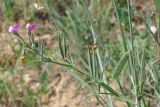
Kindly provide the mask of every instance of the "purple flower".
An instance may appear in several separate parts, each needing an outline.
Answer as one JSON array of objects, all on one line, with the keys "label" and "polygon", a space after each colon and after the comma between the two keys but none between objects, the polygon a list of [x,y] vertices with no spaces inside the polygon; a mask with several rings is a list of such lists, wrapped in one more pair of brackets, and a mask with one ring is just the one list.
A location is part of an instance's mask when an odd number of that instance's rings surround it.
[{"label": "purple flower", "polygon": [[18,23],[9,27],[9,32],[12,33],[16,33],[20,28],[20,24]]},{"label": "purple flower", "polygon": [[36,28],[36,24],[32,23],[28,23],[26,26],[26,29],[32,31],[30,30],[34,30]]}]

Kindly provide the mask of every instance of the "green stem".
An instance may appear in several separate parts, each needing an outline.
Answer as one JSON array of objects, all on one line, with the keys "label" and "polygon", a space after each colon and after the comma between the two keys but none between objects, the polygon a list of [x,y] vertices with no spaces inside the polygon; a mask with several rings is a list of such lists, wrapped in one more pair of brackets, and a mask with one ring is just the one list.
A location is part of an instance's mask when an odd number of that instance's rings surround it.
[{"label": "green stem", "polygon": [[[90,13],[88,7],[87,9],[86,0],[82,0],[82,3],[85,9],[87,17],[88,17],[88,20],[91,26],[92,35],[94,43],[95,45],[97,41],[96,38],[97,40],[97,35],[99,38],[99,36],[96,31],[95,24],[94,26],[93,20]],[[99,52],[99,51],[100,50],[96,49],[96,55],[98,59],[99,67],[100,65],[100,71],[102,75],[104,70],[103,67],[103,66]],[[109,95],[108,94],[109,104],[110,102],[109,106],[112,107],[113,107],[112,100],[111,96]],[[108,84],[106,78],[104,74],[103,76],[103,81],[107,84]]]},{"label": "green stem", "polygon": [[[104,69],[103,68],[101,59],[98,48],[96,51],[96,56],[97,54],[98,61],[100,68],[101,74],[103,74]],[[109,105],[111,107],[113,107],[113,104],[111,95],[108,95]],[[105,84],[109,84],[108,83],[106,79],[105,75],[103,75],[102,79]]]},{"label": "green stem", "polygon": [[127,45],[125,39],[124,33],[121,22],[119,15],[117,6],[115,0],[113,0],[114,5],[116,13],[116,15],[119,25],[122,35],[122,39],[124,48],[124,51],[127,52],[128,48],[127,50]]}]

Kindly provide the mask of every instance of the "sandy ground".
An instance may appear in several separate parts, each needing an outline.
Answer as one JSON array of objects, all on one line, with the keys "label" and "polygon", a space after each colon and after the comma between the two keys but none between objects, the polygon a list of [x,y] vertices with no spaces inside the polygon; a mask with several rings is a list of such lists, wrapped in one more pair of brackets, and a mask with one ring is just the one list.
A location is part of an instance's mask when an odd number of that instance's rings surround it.
[{"label": "sandy ground", "polygon": [[[95,97],[88,97],[92,95],[86,90],[72,77],[68,73],[61,69],[61,67],[54,64],[50,64],[50,68],[48,72],[49,74],[47,89],[48,89],[47,93],[37,100],[41,102],[38,105],[38,107],[101,107],[97,102]],[[6,38],[6,35],[9,36],[6,34],[1,34],[0,37],[0,63],[2,64],[7,61],[8,64],[12,66],[15,66],[16,60],[18,60],[18,57],[14,57],[16,56],[13,50],[13,49],[17,48],[11,45],[15,45],[14,43],[10,43],[9,40],[13,37]],[[39,71],[35,70],[34,68],[26,69],[26,67],[20,65],[19,69],[20,69],[22,73],[21,75],[23,78],[23,83],[32,90],[36,92],[39,88],[40,84],[40,76]],[[15,81],[11,76],[11,74],[7,71],[5,72],[1,70],[2,68],[0,70],[0,79],[2,79],[10,82],[14,81],[18,88],[18,86],[20,77],[17,75]],[[51,35],[44,35],[43,37],[46,42],[46,45],[50,45],[52,49],[57,47],[58,46],[55,38],[54,40]],[[2,103],[1,107],[10,107],[10,106],[6,104],[2,101],[3,105]],[[40,69],[44,69],[45,65],[46,64],[42,64]],[[16,40],[12,40],[15,41],[16,43]]]},{"label": "sandy ground", "polygon": [[[37,99],[41,102],[39,106],[38,104],[38,107],[102,107],[102,106],[98,104],[95,98],[96,97],[86,97],[92,95],[82,87],[81,86],[77,81],[66,72],[65,71],[60,68],[62,67],[53,64],[50,69],[49,72],[49,76],[48,81],[49,83],[47,87],[48,89],[47,93],[44,95],[39,99]],[[17,48],[16,47],[14,43],[11,43],[11,41],[8,41],[8,37],[6,37],[6,35],[9,36],[8,34],[2,34],[1,32],[0,37],[0,65],[6,62],[10,65],[14,66],[16,61],[17,59],[18,61],[18,57],[16,57],[16,53],[14,53],[13,49]],[[22,68],[23,72],[22,75],[24,83],[27,86],[31,89],[36,91],[39,88],[40,84],[39,79],[39,75],[38,71],[32,68],[29,69],[24,67]],[[58,44],[57,45],[57,40],[50,35],[44,35],[43,38],[45,41],[47,46],[48,46],[53,50],[57,48]],[[0,66],[0,79],[6,80],[11,82],[12,81],[10,73],[2,71],[3,70]],[[143,6],[139,5],[142,1],[138,1],[133,4],[137,5],[137,8],[143,11],[145,9]],[[0,101],[3,102],[2,105],[0,102],[0,107],[13,107],[6,104],[4,104],[5,101]],[[119,103],[115,103],[116,107],[124,107],[124,105]],[[146,7],[150,6],[150,4],[151,0],[147,3],[147,5]],[[0,28],[0,32],[2,30],[1,26]],[[45,65],[42,65],[42,70],[44,66]],[[15,42],[17,41],[12,40]],[[154,7],[149,7],[152,8]],[[15,81],[17,80],[12,80]]]}]

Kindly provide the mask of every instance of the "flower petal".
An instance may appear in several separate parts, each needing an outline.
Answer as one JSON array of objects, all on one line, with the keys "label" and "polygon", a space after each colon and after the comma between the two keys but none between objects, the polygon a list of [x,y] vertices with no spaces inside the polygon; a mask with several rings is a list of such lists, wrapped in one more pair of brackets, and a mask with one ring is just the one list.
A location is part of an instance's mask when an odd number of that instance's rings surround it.
[{"label": "flower petal", "polygon": [[34,30],[36,28],[36,24],[33,23],[29,23],[26,25],[26,29],[29,30]]},{"label": "flower petal", "polygon": [[11,33],[13,33],[17,32],[20,28],[20,24],[18,23],[14,25],[12,25],[10,26],[8,31]]}]

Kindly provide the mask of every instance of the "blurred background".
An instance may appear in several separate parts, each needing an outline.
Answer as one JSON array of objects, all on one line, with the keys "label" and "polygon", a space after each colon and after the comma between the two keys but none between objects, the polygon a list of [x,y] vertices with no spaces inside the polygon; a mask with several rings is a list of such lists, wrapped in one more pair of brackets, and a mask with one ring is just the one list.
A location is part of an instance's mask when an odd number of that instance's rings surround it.
[{"label": "blurred background", "polygon": [[[19,32],[23,38],[27,38],[25,27],[27,23],[36,23],[37,25],[36,29],[33,32],[36,42],[40,38],[44,39],[45,48],[48,54],[54,58],[59,59],[58,50],[58,34],[60,30],[67,38],[68,44],[72,53],[76,53],[86,59],[87,47],[91,45],[93,42],[91,38],[90,25],[86,14],[85,13],[85,9],[82,4],[81,0],[0,0],[0,107],[103,107],[89,91],[85,90],[83,85],[79,84],[76,80],[61,67],[57,65],[49,63],[44,63],[40,61],[38,56],[33,53],[25,52],[22,46],[16,37],[8,32],[9,26],[16,23],[20,23],[21,27]],[[104,60],[107,56],[106,69],[105,74],[110,81],[113,68],[120,59],[123,53],[123,48],[120,30],[116,18],[112,0],[86,0],[86,3],[93,19],[96,29],[100,36],[97,38],[98,46],[101,50],[100,53],[105,53]],[[146,20],[149,24],[152,24],[151,14],[155,11],[155,8],[152,0],[132,0],[131,4],[133,7],[131,12],[133,15],[133,32],[136,38],[135,45],[137,51],[143,50],[140,48],[145,48],[147,53],[146,57],[149,58],[156,56],[155,44],[152,44],[154,40],[150,36],[141,16],[145,16]],[[118,0],[117,4],[123,28],[128,38],[129,32],[128,23],[127,10],[126,0]],[[114,102],[115,107],[124,107],[124,103],[117,101]],[[128,81],[125,77],[124,84]],[[110,83],[114,86],[114,81]],[[76,59],[77,57],[73,55]]]}]

